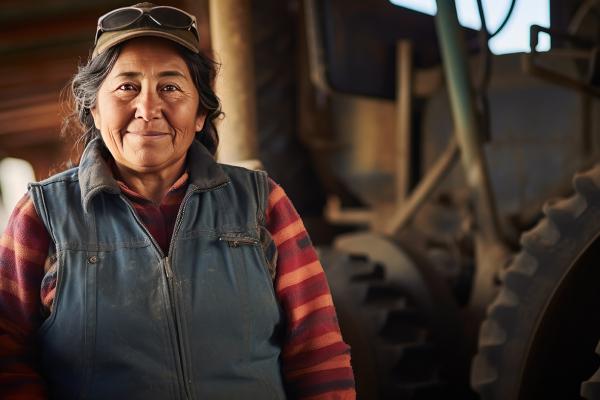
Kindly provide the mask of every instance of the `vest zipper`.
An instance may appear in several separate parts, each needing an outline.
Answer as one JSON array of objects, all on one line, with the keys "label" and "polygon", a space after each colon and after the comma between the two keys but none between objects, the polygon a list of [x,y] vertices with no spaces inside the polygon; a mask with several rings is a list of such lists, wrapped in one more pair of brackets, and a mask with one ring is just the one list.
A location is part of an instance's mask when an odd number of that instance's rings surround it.
[{"label": "vest zipper", "polygon": [[[175,276],[169,261],[169,256],[165,257],[162,250],[152,235],[140,219],[130,201],[124,195],[119,196],[124,200],[133,215],[135,220],[150,239],[162,262],[164,272],[167,279],[168,299],[168,308],[173,312],[172,320],[175,330],[175,336],[177,349],[178,375],[180,374],[183,382],[184,390],[183,397],[186,399],[192,399],[187,378],[188,374],[184,365],[180,329],[179,313],[176,304],[176,294],[174,290],[174,278]],[[181,204],[177,220],[179,220],[182,210],[189,195],[186,195]],[[173,238],[175,235],[175,230],[178,224],[177,223],[173,233]],[[173,250],[170,245],[169,253]]]},{"label": "vest zipper", "polygon": [[165,257],[165,272],[168,279],[172,279],[174,275],[173,271],[172,271],[170,263],[168,257]]},{"label": "vest zipper", "polygon": [[169,305],[174,312],[173,321],[176,333],[176,338],[179,366],[184,384],[184,397],[187,399],[192,399],[191,380],[190,374],[185,365],[182,333],[181,332],[182,318],[177,299],[178,297],[175,291],[175,275],[173,270],[169,261],[172,257],[175,239],[180,227],[188,200],[194,193],[199,193],[217,189],[227,185],[228,181],[210,188],[202,189],[196,187],[186,193],[181,203],[176,219],[173,232],[171,239],[167,256],[165,257],[162,250],[154,238],[140,219],[135,211],[135,209],[128,199],[122,193],[120,196],[126,203],[132,212],[134,218],[150,239],[163,262],[164,270],[167,280]]},{"label": "vest zipper", "polygon": [[[177,339],[179,353],[179,357],[184,383],[185,392],[188,399],[192,399],[192,391],[191,387],[192,381],[190,374],[187,370],[184,356],[186,353],[183,348],[184,340],[181,330],[182,320],[177,294],[172,292],[171,302],[174,308],[175,314],[175,326],[177,334]],[[195,193],[205,192],[209,190],[214,190],[222,187],[228,184],[228,181],[219,185],[206,189],[202,189],[195,187],[188,191],[182,200],[176,219],[170,243],[167,257],[165,259],[165,270],[167,277],[170,275],[174,278],[174,274],[169,261],[173,254],[175,239],[179,231],[183,218],[187,204],[188,199]],[[174,290],[172,280],[168,279],[169,289]]]},{"label": "vest zipper", "polygon": [[169,294],[169,299],[172,312],[176,336],[176,340],[179,364],[180,369],[184,386],[185,399],[192,399],[191,390],[190,386],[191,382],[186,366],[186,360],[183,358],[186,353],[183,348],[183,337],[181,329],[183,323],[179,305],[178,297],[176,290],[176,283],[174,279],[175,275],[169,260],[169,255],[164,260],[165,276],[166,274]]}]

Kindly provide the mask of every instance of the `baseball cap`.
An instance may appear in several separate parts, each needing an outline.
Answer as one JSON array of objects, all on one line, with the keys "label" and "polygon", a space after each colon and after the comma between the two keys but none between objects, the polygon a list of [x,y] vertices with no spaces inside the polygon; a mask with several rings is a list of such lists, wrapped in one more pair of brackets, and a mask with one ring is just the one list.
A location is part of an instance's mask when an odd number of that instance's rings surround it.
[{"label": "baseball cap", "polygon": [[200,52],[199,39],[195,16],[175,7],[155,5],[145,1],[132,6],[115,9],[101,16],[98,20],[94,49],[92,53],[93,58],[115,45],[136,37],[151,36],[168,39],[181,45],[196,53]]}]

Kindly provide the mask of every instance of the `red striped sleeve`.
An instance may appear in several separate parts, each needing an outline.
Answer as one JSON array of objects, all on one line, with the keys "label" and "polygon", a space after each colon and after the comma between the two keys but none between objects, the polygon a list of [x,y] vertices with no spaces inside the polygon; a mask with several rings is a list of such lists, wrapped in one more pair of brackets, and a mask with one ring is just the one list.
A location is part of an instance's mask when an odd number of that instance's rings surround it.
[{"label": "red striped sleeve", "polygon": [[44,382],[38,372],[36,364],[35,334],[42,320],[40,289],[50,242],[50,238],[34,207],[30,197],[26,195],[18,203],[9,220],[4,233],[0,238],[0,391],[5,399],[39,399],[46,398],[46,390]]},{"label": "red striped sleeve", "polygon": [[270,190],[267,213],[267,228],[271,234],[278,250],[277,273],[275,280],[276,293],[286,315],[287,325],[286,339],[282,351],[282,367],[288,390],[295,398],[316,400],[355,399],[354,379],[350,361],[349,347],[342,339],[331,295],[324,272],[301,219],[283,189],[270,179]]}]

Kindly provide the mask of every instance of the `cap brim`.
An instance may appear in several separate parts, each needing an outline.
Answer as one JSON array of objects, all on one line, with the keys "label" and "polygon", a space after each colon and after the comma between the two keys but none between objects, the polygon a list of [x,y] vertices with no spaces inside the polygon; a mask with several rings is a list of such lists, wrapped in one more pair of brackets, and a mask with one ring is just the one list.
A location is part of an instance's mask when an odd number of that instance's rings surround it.
[{"label": "cap brim", "polygon": [[172,32],[155,28],[144,27],[124,31],[104,32],[100,37],[97,44],[93,50],[92,57],[93,58],[107,50],[107,49],[124,41],[138,37],[150,36],[164,38],[175,42],[196,53],[199,53],[199,46],[195,45],[197,39],[192,31],[177,30]]}]

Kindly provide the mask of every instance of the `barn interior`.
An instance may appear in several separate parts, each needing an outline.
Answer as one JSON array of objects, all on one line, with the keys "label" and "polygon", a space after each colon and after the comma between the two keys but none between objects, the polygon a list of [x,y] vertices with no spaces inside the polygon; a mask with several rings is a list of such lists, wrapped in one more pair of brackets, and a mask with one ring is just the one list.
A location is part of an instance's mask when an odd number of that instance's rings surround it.
[{"label": "barn interior", "polygon": [[[226,116],[220,123],[219,162],[263,169],[284,187],[303,219],[327,274],[344,337],[350,343],[359,399],[600,399],[600,357],[594,352],[600,336],[600,292],[596,287],[600,249],[600,138],[600,0],[505,0],[498,18],[485,20],[485,5],[496,0],[472,1],[480,27],[460,26],[455,0],[436,0],[434,12],[419,11],[384,0],[180,0],[161,3],[184,9],[197,16],[202,47],[222,65],[216,87]],[[70,112],[69,81],[89,56],[98,15],[132,3],[114,0],[3,0],[0,7],[0,228],[6,224],[13,206],[26,191],[26,180],[40,180],[76,164],[82,149],[75,132],[63,132],[63,121]],[[527,5],[547,10],[547,24],[530,23],[520,34],[525,48],[495,54],[490,44],[526,12]]]}]

